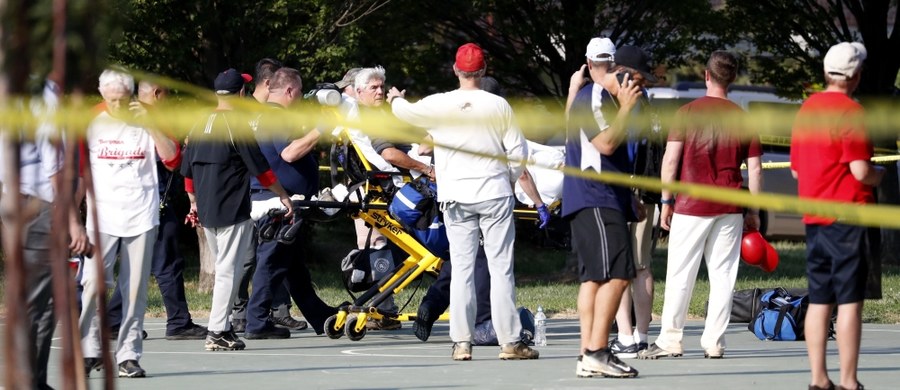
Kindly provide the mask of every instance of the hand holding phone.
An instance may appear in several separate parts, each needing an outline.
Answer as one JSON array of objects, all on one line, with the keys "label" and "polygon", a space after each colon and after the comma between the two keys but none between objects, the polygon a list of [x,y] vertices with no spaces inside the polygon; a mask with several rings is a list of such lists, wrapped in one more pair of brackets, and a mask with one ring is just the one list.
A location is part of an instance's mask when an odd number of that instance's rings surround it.
[{"label": "hand holding phone", "polygon": [[617,82],[618,80],[619,85],[624,85],[626,79],[629,80],[634,80],[629,72],[620,72],[616,74]]}]

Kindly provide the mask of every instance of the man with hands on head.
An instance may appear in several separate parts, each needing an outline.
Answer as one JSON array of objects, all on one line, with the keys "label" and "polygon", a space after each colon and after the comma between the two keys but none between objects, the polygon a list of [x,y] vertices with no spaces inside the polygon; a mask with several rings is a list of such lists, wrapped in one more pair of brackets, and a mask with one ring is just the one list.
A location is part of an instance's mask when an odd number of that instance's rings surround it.
[{"label": "man with hands on head", "polygon": [[[573,251],[578,258],[581,282],[577,302],[581,332],[580,354],[576,366],[576,376],[581,377],[633,377],[639,375],[637,370],[618,359],[607,346],[611,326],[623,294],[635,276],[631,236],[627,223],[641,220],[641,216],[631,189],[588,179],[567,175],[563,183],[562,216],[570,220]],[[593,38],[586,48],[586,63],[571,76],[567,105],[568,119],[566,149],[566,165],[586,171],[630,174],[632,170],[625,144],[628,133],[627,124],[641,93],[640,86],[627,74],[623,75],[621,82],[617,79],[614,66],[616,47],[609,38]],[[584,70],[588,71],[593,82],[585,86]]]},{"label": "man with hands on head", "polygon": [[[94,192],[89,194],[88,215],[97,214],[97,225],[92,217],[87,219],[87,229],[91,238],[99,234],[99,256],[85,259],[82,283],[84,287],[83,306],[80,321],[85,367],[87,371],[100,368],[99,320],[96,310],[98,282],[112,287],[113,271],[118,257],[119,261],[118,285],[122,295],[122,321],[116,344],[116,357],[119,377],[144,377],[145,373],[138,363],[142,354],[142,336],[144,315],[147,302],[147,287],[159,222],[159,202],[157,158],[171,171],[181,162],[181,152],[177,144],[159,131],[150,127],[142,127],[141,123],[146,121],[146,109],[138,102],[132,99],[134,80],[130,75],[116,70],[106,70],[99,77],[99,90],[107,107],[89,124],[85,141],[86,152],[94,183]],[[103,261],[104,275],[97,275],[97,261]]]}]

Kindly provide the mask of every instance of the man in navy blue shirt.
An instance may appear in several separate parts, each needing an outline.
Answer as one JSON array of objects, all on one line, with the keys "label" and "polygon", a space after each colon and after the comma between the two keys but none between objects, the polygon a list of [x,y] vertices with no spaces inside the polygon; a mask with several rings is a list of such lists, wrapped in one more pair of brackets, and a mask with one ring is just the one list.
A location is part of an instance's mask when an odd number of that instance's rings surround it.
[{"label": "man in navy blue shirt", "polygon": [[[566,175],[563,185],[562,216],[570,220],[573,251],[578,259],[581,285],[577,302],[581,332],[580,355],[575,373],[580,377],[606,376],[611,377],[633,377],[638,375],[638,371],[619,360],[607,347],[610,328],[623,293],[635,275],[628,221],[637,221],[631,189],[584,178]],[[626,121],[641,92],[639,86],[627,77],[620,82],[611,71],[614,63],[615,45],[607,38],[593,38],[587,48],[587,63],[572,75],[569,92],[566,155],[566,166],[591,173],[611,172],[618,173],[632,173],[626,148],[622,147],[627,137]],[[593,82],[583,87],[586,67]]]},{"label": "man in navy blue shirt", "polygon": [[[256,136],[260,149],[288,194],[292,196],[301,195],[308,200],[318,189],[318,163],[313,150],[321,133],[311,126],[301,126],[282,120],[285,109],[297,98],[302,96],[302,82],[299,72],[295,69],[283,67],[275,72],[269,84],[268,106],[259,119]],[[253,278],[253,290],[249,302],[245,338],[250,339],[265,339],[290,338],[289,329],[276,328],[269,315],[272,306],[273,290],[287,280],[290,294],[308,322],[318,334],[324,333],[324,320],[338,311],[320,299],[313,288],[309,271],[301,259],[295,259],[301,252],[296,247],[298,240],[284,237],[268,240],[260,239],[257,248],[257,268]],[[264,202],[276,196],[257,183],[251,183],[251,199],[257,208],[257,202]],[[261,232],[275,217],[264,215],[255,223]],[[293,219],[293,224],[299,224],[303,221],[298,216]]]}]

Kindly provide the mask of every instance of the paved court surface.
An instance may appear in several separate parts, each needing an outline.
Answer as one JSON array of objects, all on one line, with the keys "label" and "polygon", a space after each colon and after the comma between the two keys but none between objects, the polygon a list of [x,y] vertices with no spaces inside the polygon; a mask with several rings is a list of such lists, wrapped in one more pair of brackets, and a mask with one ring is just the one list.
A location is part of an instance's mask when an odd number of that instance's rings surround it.
[{"label": "paved court surface", "polygon": [[[802,342],[762,342],[747,331],[745,324],[733,324],[728,330],[726,358],[721,360],[705,360],[698,344],[702,322],[690,322],[686,328],[685,357],[653,361],[629,360],[640,372],[640,377],[632,379],[579,379],[574,374],[578,341],[577,320],[549,320],[549,346],[540,348],[541,359],[533,361],[501,361],[497,359],[498,347],[474,347],[474,361],[457,363],[451,360],[447,324],[439,322],[429,343],[420,343],[412,333],[408,322],[401,331],[371,332],[361,341],[335,340],[306,331],[294,333],[289,340],[247,340],[248,350],[229,352],[205,352],[202,341],[168,341],[164,339],[164,323],[158,319],[148,319],[146,326],[150,336],[145,342],[141,363],[148,373],[145,379],[118,379],[117,386],[124,389],[238,389],[261,390],[293,388],[300,389],[410,389],[473,388],[559,389],[592,387],[640,389],[805,389],[808,382],[808,369],[805,346]],[[865,325],[859,379],[870,389],[900,389],[900,325]],[[833,380],[838,377],[836,347],[832,341],[828,361]],[[51,361],[51,384],[58,384],[58,352],[55,348]],[[91,388],[101,388],[100,372],[92,372]],[[651,333],[658,333],[658,323],[653,323]]]}]

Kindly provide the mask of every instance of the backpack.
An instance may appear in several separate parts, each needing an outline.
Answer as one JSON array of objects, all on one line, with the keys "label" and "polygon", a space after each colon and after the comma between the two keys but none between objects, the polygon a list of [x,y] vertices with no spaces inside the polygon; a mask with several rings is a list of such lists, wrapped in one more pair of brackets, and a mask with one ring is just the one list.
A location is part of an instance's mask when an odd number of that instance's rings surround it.
[{"label": "backpack", "polygon": [[759,298],[760,310],[748,327],[760,340],[787,341],[793,341],[804,340],[804,321],[809,302],[808,295],[792,295],[783,288],[779,287],[771,291],[763,293]]},{"label": "backpack", "polygon": [[436,184],[424,177],[412,181],[401,188],[395,193],[388,209],[389,213],[412,235],[430,251],[436,256],[445,259],[449,259],[449,242],[437,199],[437,193]]},{"label": "backpack", "polygon": [[386,246],[379,249],[370,248],[372,229],[371,227],[366,241],[366,246],[363,250],[355,249],[351,250],[341,261],[342,280],[348,292],[353,296],[352,292],[361,292],[366,291],[378,283],[386,276],[392,274],[396,267],[395,266],[391,250]]}]

